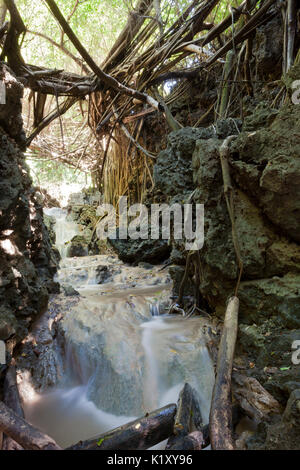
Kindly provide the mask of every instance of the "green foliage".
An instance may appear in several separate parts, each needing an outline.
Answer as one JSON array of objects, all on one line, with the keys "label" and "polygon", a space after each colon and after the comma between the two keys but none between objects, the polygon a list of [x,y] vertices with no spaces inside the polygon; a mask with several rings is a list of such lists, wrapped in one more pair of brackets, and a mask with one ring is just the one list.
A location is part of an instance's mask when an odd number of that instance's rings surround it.
[{"label": "green foliage", "polygon": [[[74,0],[56,0],[57,4],[82,43],[97,62],[102,63],[126,22],[129,12],[133,10],[138,0],[82,0],[78,2]],[[28,0],[15,0],[27,28],[32,31],[44,34],[56,42],[64,46],[78,58],[78,54],[66,36],[62,36],[60,27],[49,11],[47,6],[42,0],[31,0],[30,6]],[[25,37],[22,48],[22,52],[27,63],[53,68],[61,68],[80,72],[79,67],[72,59],[68,57],[58,48],[43,38],[34,35],[28,32]],[[162,16],[165,30],[169,28],[173,23],[185,10],[190,4],[192,0],[161,0]],[[229,6],[238,6],[242,0],[221,0],[213,10],[208,20],[215,23],[221,21],[229,12]],[[75,12],[73,7],[78,3]]]},{"label": "green foliage", "polygon": [[230,7],[237,7],[241,4],[243,0],[224,0],[220,2],[219,2],[212,12],[211,17],[210,19],[216,24],[217,24],[223,20],[230,12]]},{"label": "green foliage", "polygon": [[50,160],[47,160],[35,158],[27,158],[27,163],[30,168],[33,181],[35,185],[43,187],[49,183],[61,183],[59,182],[82,184],[83,186],[86,182],[86,177],[85,173],[79,171],[69,167],[61,163]]},{"label": "green foliage", "polygon": [[[71,17],[69,22],[75,33],[83,44],[95,59],[99,62],[103,60],[127,20],[128,12],[127,2],[123,0],[84,0],[79,2],[75,12]],[[51,68],[64,68],[70,70],[78,71],[78,66],[59,49],[44,39],[27,32],[22,48],[22,53],[26,62]],[[61,31],[59,26],[48,9],[46,4],[40,0],[31,0],[29,7],[28,0],[15,0],[27,28],[31,31],[39,32],[49,37],[56,42],[61,44]],[[55,0],[67,20],[73,11],[76,0]],[[74,55],[79,56],[66,36],[63,36],[63,43]]]},{"label": "green foliage", "polygon": [[96,445],[100,447],[104,440],[104,438],[103,438],[99,439],[100,440],[96,443],[98,444]]}]

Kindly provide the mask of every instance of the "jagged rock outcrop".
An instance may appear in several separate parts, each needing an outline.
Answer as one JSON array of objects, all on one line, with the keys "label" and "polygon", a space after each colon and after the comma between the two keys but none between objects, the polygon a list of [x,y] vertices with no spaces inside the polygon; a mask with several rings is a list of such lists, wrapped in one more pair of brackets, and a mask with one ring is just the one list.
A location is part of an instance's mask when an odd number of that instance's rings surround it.
[{"label": "jagged rock outcrop", "polygon": [[68,210],[68,219],[77,223],[81,234],[73,237],[68,246],[67,255],[69,257],[74,257],[107,253],[108,249],[106,242],[97,238],[96,230],[99,219],[97,212],[97,208],[101,202],[102,197],[99,191],[92,188],[88,188],[79,193],[74,193],[70,195],[67,208]]},{"label": "jagged rock outcrop", "polygon": [[[298,133],[300,114],[300,107],[293,105],[283,107],[280,111],[266,108],[266,104],[262,104],[244,120],[242,132],[231,132],[237,135],[231,146],[229,162],[233,187],[236,225],[244,268],[239,294],[240,308],[239,350],[242,355],[246,354],[251,367],[247,373],[259,381],[284,407],[291,393],[299,387],[300,366],[292,363],[292,342],[299,339],[300,313],[300,248],[299,244],[300,222],[299,206],[300,150]],[[154,174],[161,171],[158,179],[159,197],[168,201],[184,199],[192,192],[192,202],[205,205],[205,242],[200,254],[201,265],[200,294],[208,309],[222,319],[227,300],[234,291],[238,274],[238,270],[232,237],[232,229],[225,199],[219,151],[226,135],[209,135],[206,128],[190,148],[183,146],[184,159],[174,148],[171,142],[164,154],[165,158],[170,154],[170,167],[166,162],[160,167],[159,158]],[[268,440],[267,448],[288,448],[288,433],[283,418],[278,417],[273,428],[265,429],[264,435]],[[170,270],[177,295],[180,278],[183,274],[185,267],[177,265],[187,258],[183,241],[172,242],[171,260],[176,263]],[[180,181],[181,167],[176,161],[180,158],[187,163],[183,174],[190,174],[188,162],[192,162],[193,183],[188,185],[189,190],[183,195],[180,189],[176,192],[176,181]],[[278,440],[272,444],[273,435],[280,436],[278,430],[282,426],[286,441],[282,445]],[[171,137],[173,141],[178,140],[182,146],[184,128]],[[299,433],[296,425],[293,442],[299,444]],[[190,294],[188,288],[192,286],[191,276],[185,288],[185,294]]]},{"label": "jagged rock outcrop", "polygon": [[[224,138],[232,134],[237,133],[241,126],[240,120],[228,119],[218,121],[215,126],[211,126],[207,128],[197,128],[187,127],[168,135],[168,147],[160,152],[156,160],[153,173],[154,187],[153,191],[149,192],[145,201],[145,205],[149,208],[152,203],[162,204],[163,203],[183,205],[188,199],[194,188],[192,162],[192,157],[197,140],[202,139],[208,139],[214,136],[220,138]],[[183,253],[184,249],[181,243],[176,240],[153,240],[149,231],[149,235],[147,240],[140,239],[136,240],[126,239],[128,240],[109,240],[110,243],[117,252],[121,260],[137,264],[142,261],[148,261],[154,263],[158,263],[170,256],[173,263],[184,264],[185,258]],[[177,276],[174,269],[174,278]]]},{"label": "jagged rock outcrop", "polygon": [[[243,279],[240,292],[242,321],[261,323],[271,317],[275,317],[277,322],[290,328],[297,328],[300,324],[300,255],[299,238],[300,208],[299,204],[300,150],[297,134],[300,115],[299,109],[293,106],[284,108],[280,111],[269,126],[261,128],[253,132],[242,132],[232,144],[230,164],[235,190],[234,199],[236,218],[236,224],[244,267]],[[227,297],[231,294],[237,274],[237,268],[231,233],[231,226],[223,194],[223,184],[219,156],[219,149],[222,141],[218,139],[198,140],[193,158],[194,180],[197,187],[195,202],[205,204],[205,242],[201,255],[203,274],[200,290],[209,303],[218,313],[222,314]],[[285,139],[289,132],[289,140]]]},{"label": "jagged rock outcrop", "polygon": [[67,257],[78,257],[87,256],[89,253],[89,240],[83,236],[81,235],[77,235],[72,238],[72,239],[67,249]]},{"label": "jagged rock outcrop", "polygon": [[278,14],[264,25],[257,28],[255,37],[253,54],[255,59],[257,70],[260,76],[276,79],[281,74],[282,66],[283,32],[283,23],[281,15]]},{"label": "jagged rock outcrop", "polygon": [[24,144],[24,132],[22,127],[21,108],[21,100],[23,88],[6,66],[2,65],[0,74],[5,83],[7,105],[0,105],[0,236],[0,339],[8,341],[12,347],[27,334],[28,328],[39,314],[46,309],[50,292],[57,291],[58,285],[53,282],[53,276],[56,270],[56,264],[52,254],[48,233],[43,221],[42,207],[33,187],[28,168],[19,146]]},{"label": "jagged rock outcrop", "polygon": [[14,74],[5,64],[1,63],[0,68],[0,80],[5,86],[5,94],[4,98],[5,104],[0,104],[0,125],[9,136],[23,149],[24,149],[26,138],[25,132],[23,128],[22,111],[22,105],[23,91],[24,87],[16,78]]}]

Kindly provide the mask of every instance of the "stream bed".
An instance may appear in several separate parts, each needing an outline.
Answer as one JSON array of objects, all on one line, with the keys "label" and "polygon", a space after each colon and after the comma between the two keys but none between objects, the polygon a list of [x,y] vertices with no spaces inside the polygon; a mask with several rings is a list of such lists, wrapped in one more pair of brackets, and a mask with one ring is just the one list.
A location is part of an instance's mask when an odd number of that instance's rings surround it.
[{"label": "stream bed", "polygon": [[[48,310],[36,324],[24,344],[19,365],[18,382],[27,420],[52,437],[64,448],[81,440],[88,439],[121,425],[164,405],[177,402],[179,393],[185,382],[191,383],[198,395],[203,419],[207,424],[214,381],[214,368],[206,344],[207,319],[198,316],[187,319],[177,315],[168,315],[172,285],[168,272],[161,267],[144,264],[134,267],[122,263],[116,256],[104,255],[70,258],[66,258],[66,243],[78,232],[78,228],[68,221],[66,212],[59,209],[52,209],[47,213],[55,217],[56,243],[62,257],[57,277],[62,293],[52,297]],[[33,347],[34,354],[28,352]]]}]

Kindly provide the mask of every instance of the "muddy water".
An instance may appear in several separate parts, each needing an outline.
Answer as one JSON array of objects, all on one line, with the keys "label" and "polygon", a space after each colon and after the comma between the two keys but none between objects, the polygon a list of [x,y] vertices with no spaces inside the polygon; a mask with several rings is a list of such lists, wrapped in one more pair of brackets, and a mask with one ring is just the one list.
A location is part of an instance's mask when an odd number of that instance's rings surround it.
[{"label": "muddy water", "polygon": [[[207,350],[203,333],[205,321],[197,317],[187,319],[167,314],[171,291],[171,283],[167,273],[158,266],[154,267],[144,265],[132,268],[123,264],[114,256],[94,256],[70,259],[65,257],[64,241],[70,240],[70,226],[64,226],[66,216],[57,210],[52,213],[56,218],[56,233],[60,233],[59,240],[60,250],[63,257],[58,275],[59,282],[63,285],[69,284],[80,294],[72,306],[64,308],[61,301],[59,332],[64,339],[64,349],[55,352],[63,366],[57,378],[56,386],[51,388],[34,385],[29,373],[23,382],[22,393],[26,417],[30,422],[52,436],[61,446],[66,447],[80,440],[90,438],[118,426],[161,406],[177,401],[179,392],[185,382],[189,382],[197,391],[204,421],[207,422],[214,379],[213,365]],[[52,321],[48,321],[50,331],[53,326]]]}]

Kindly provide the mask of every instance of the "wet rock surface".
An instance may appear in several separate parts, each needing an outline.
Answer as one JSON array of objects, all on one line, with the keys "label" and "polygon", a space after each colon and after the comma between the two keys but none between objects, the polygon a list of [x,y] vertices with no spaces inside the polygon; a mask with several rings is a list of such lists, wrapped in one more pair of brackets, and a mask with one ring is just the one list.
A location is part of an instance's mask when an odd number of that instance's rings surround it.
[{"label": "wet rock surface", "polygon": [[[214,379],[212,362],[206,349],[205,322],[198,319],[187,321],[180,318],[163,320],[159,316],[155,322],[152,315],[156,313],[164,314],[168,311],[171,283],[167,272],[150,264],[133,267],[124,265],[114,256],[94,256],[77,259],[64,259],[60,274],[60,280],[69,278],[79,293],[61,294],[52,298],[48,311],[37,324],[23,346],[18,362],[20,374],[20,388],[25,401],[29,400],[26,389],[33,387],[37,393],[43,393],[54,386],[67,390],[71,387],[84,385],[87,399],[95,403],[97,407],[105,412],[117,415],[138,416],[160,405],[160,400],[170,388],[177,387],[175,391],[176,397],[182,382],[191,381],[199,392],[199,399],[203,405],[204,420],[208,415],[208,405]],[[99,284],[99,273],[105,273],[104,283]],[[74,270],[78,271],[76,281],[73,275]],[[151,350],[156,356],[152,363]]]},{"label": "wet rock surface", "polygon": [[88,242],[85,237],[81,235],[76,235],[78,236],[73,237],[69,244],[68,243],[67,253],[67,257],[80,257],[87,256],[88,254]]},{"label": "wet rock surface", "polygon": [[167,240],[151,240],[149,231],[149,240],[133,240],[129,239],[125,240],[117,239],[119,238],[113,239],[109,238],[109,243],[114,249],[118,255],[121,260],[128,263],[132,263],[136,265],[141,262],[150,262],[156,264],[160,263],[169,257],[171,249],[169,244]]},{"label": "wet rock surface", "polygon": [[64,364],[63,359],[65,351],[64,337],[59,330],[58,325],[63,313],[75,307],[79,301],[78,294],[73,293],[64,294],[64,288],[62,293],[50,299],[48,310],[39,321],[35,324],[23,345],[17,362],[19,374],[20,391],[24,394],[24,399],[26,402],[27,385],[40,392],[41,392],[58,385],[62,379],[64,371]]}]

